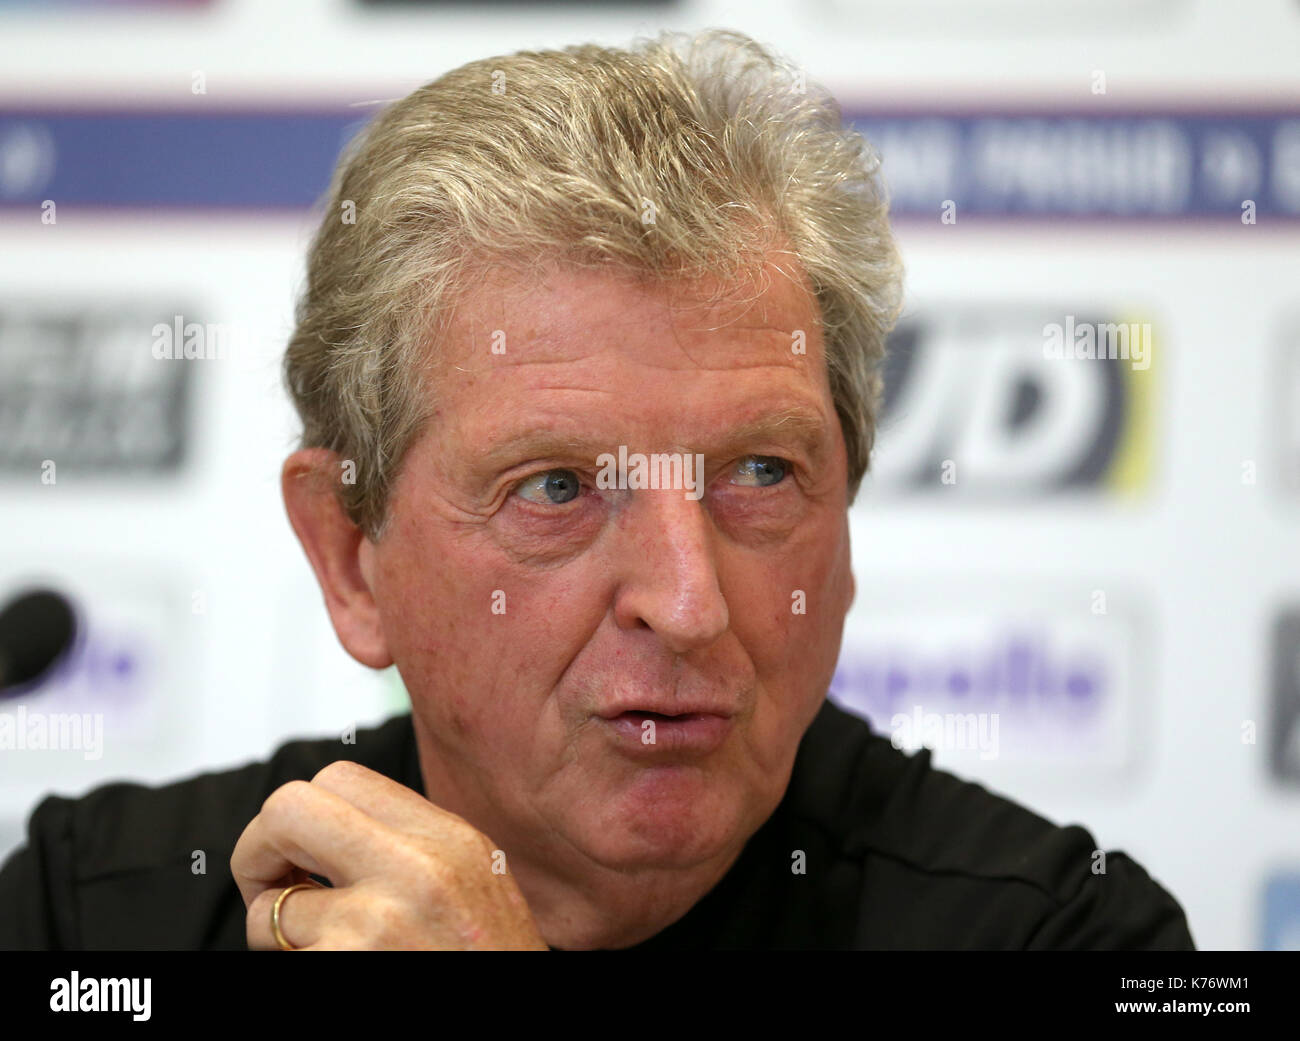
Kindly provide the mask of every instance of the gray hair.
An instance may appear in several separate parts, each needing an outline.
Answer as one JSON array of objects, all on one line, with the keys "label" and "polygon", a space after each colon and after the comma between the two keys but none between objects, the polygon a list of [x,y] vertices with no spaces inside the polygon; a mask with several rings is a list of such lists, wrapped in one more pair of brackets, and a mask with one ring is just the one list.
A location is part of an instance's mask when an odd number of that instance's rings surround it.
[{"label": "gray hair", "polygon": [[[355,463],[355,482],[339,482],[337,494],[348,517],[374,541],[384,534],[388,497],[407,449],[431,415],[435,390],[427,381],[429,351],[478,262],[557,258],[584,265],[609,264],[658,280],[733,277],[753,268],[777,245],[786,245],[814,291],[825,344],[830,387],[847,448],[850,501],[866,471],[874,438],[885,341],[901,307],[902,266],[892,234],[878,159],[863,137],[845,125],[835,99],[791,65],[743,34],[715,29],[689,38],[667,33],[624,50],[587,45],[486,59],[461,66],[386,107],[346,148],[334,173],[323,220],[310,248],[307,272],[283,366],[286,384],[303,424],[301,447],[324,447]],[[644,222],[647,204],[653,205],[653,225]]]}]

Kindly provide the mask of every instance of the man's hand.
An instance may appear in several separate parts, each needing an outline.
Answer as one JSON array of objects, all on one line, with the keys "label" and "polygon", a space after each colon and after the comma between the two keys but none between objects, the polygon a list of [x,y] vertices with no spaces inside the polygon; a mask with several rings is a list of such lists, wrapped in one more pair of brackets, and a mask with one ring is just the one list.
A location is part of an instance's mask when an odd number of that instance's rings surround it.
[{"label": "man's hand", "polygon": [[295,780],[275,790],[241,835],[231,859],[231,868],[247,908],[247,936],[250,949],[279,949],[270,927],[273,903],[286,886],[309,881],[309,873],[328,878],[333,886],[294,891],[281,906],[280,928],[288,942],[301,949],[547,949],[523,897],[494,843],[463,819],[436,806],[417,793],[359,764],[340,760],[321,769],[310,782]]}]

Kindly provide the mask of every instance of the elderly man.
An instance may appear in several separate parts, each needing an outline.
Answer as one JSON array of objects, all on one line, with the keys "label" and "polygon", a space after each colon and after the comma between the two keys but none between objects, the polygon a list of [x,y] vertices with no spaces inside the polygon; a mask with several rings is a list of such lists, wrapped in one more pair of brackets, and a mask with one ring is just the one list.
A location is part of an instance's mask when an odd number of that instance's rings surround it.
[{"label": "elderly man", "polygon": [[[498,58],[463,66],[388,107],[344,155],[317,239],[284,368],[305,434],[283,469],[284,499],[342,645],[363,664],[399,668],[413,711],[343,743],[293,741],[266,762],[157,789],[114,785],[76,801],[50,798],[35,812],[30,846],[8,865],[1,882],[8,945],[311,948],[943,947],[1191,947],[1180,906],[1132,860],[1113,852],[1097,874],[1095,841],[909,756],[825,700],[854,591],[847,512],[870,458],[884,339],[899,310],[901,272],[872,155],[826,95],[743,36],[719,33],[616,50],[591,46]],[[195,879],[188,867],[192,849],[228,852],[233,878]]]}]

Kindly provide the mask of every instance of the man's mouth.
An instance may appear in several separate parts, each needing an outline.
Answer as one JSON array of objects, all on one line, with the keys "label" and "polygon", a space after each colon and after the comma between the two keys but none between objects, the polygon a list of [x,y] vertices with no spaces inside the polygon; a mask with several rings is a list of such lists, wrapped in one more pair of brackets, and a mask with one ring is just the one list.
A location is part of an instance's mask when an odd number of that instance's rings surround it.
[{"label": "man's mouth", "polygon": [[680,721],[703,718],[713,714],[700,712],[672,714],[648,711],[630,710],[624,712],[613,718],[629,718],[634,719],[639,723],[645,720],[652,720],[657,723],[665,721],[676,720]]},{"label": "man's mouth", "polygon": [[598,716],[623,751],[645,757],[650,757],[667,752],[701,755],[713,752],[725,742],[733,727],[733,713],[724,710],[696,711],[658,711],[646,709],[613,709]]},{"label": "man's mouth", "polygon": [[661,697],[638,697],[634,695],[612,703],[596,712],[603,719],[613,719],[626,716],[638,716],[657,721],[666,720],[680,720],[694,716],[715,716],[730,719],[735,713],[734,707],[717,698],[687,697],[668,699]]}]

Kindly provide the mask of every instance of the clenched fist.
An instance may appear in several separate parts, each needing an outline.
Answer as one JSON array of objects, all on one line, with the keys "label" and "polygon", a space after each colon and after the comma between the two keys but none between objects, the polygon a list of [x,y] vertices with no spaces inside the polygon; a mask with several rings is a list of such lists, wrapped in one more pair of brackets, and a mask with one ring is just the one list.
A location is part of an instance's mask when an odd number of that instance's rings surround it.
[{"label": "clenched fist", "polygon": [[372,770],[347,760],[323,767],[310,782],[293,780],[274,791],[241,835],[231,859],[231,868],[247,908],[247,939],[251,949],[278,949],[271,927],[272,906],[285,887],[309,881],[309,873],[328,878],[333,885],[295,891],[281,905],[280,928],[287,941],[299,949],[547,949],[524,898],[492,842],[463,819],[436,806],[417,793]]}]

